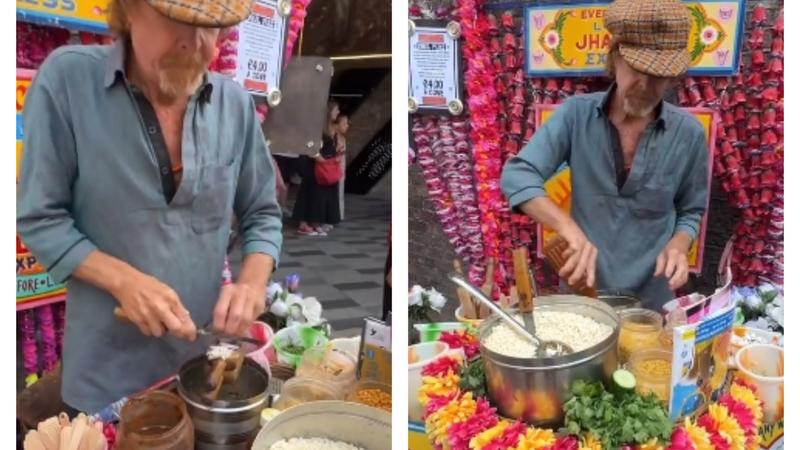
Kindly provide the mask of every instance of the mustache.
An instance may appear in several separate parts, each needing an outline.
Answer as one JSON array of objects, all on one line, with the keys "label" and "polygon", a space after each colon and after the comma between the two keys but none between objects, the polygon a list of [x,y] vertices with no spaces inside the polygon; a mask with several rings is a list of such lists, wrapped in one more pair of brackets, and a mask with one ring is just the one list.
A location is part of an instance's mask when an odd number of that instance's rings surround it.
[{"label": "mustache", "polygon": [[173,52],[168,54],[161,59],[161,67],[165,70],[181,70],[181,69],[192,72],[204,71],[210,62],[207,63],[199,52]]}]

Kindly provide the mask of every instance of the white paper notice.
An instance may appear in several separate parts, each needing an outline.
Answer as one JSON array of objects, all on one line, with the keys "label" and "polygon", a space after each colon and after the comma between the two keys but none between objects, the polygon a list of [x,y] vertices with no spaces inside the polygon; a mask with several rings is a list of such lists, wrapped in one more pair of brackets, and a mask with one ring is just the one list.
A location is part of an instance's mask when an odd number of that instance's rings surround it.
[{"label": "white paper notice", "polygon": [[458,68],[457,49],[454,41],[443,28],[436,28],[418,27],[415,32],[410,38],[409,56],[410,60],[409,87],[409,96],[413,98],[419,107],[446,110],[449,102],[458,98],[457,79]]},{"label": "white paper notice", "polygon": [[251,16],[239,26],[239,40],[236,79],[242,86],[252,94],[264,96],[271,91],[279,88],[280,75],[283,63],[283,56],[285,44],[285,38],[286,18],[280,15],[278,11],[277,0],[256,0]]}]

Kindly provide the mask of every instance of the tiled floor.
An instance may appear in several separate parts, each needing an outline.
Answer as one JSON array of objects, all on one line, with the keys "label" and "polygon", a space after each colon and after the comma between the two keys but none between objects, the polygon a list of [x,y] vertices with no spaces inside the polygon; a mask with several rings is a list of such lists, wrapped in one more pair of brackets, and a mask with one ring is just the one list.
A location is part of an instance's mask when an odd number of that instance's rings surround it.
[{"label": "tiled floor", "polygon": [[388,249],[387,245],[388,231],[391,218],[391,205],[388,199],[365,196],[346,196],[346,218],[325,237],[298,236],[295,231],[295,225],[289,221],[284,224],[284,240],[280,266],[273,279],[280,282],[289,274],[299,274],[302,295],[315,297],[323,304],[323,315],[331,324],[335,337],[347,337],[359,334],[365,317],[370,316],[380,317],[382,309],[383,269]]}]

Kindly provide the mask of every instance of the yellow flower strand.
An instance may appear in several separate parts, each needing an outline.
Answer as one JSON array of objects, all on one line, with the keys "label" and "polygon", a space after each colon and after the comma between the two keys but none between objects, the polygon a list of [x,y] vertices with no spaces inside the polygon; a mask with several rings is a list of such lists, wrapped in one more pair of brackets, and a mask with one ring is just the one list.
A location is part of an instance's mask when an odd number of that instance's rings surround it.
[{"label": "yellow flower strand", "polygon": [[514,450],[539,450],[551,446],[556,442],[556,438],[554,432],[548,429],[528,428],[524,436],[521,436],[517,446]]},{"label": "yellow flower strand", "polygon": [[735,419],[730,414],[728,410],[724,405],[713,404],[709,406],[708,413],[711,419],[717,423],[719,434],[731,444],[731,450],[745,450],[745,444],[746,438],[744,432]]},{"label": "yellow flower strand", "polygon": [[460,377],[449,370],[448,374],[441,377],[437,377],[427,376],[423,377],[422,384],[418,394],[418,398],[423,407],[426,407],[431,397],[438,396],[445,396],[459,390]]},{"label": "yellow flower strand", "polygon": [[493,440],[501,435],[510,424],[510,422],[503,420],[496,425],[480,433],[471,439],[469,443],[469,448],[473,450],[480,450],[490,443]]},{"label": "yellow flower strand", "polygon": [[654,438],[649,441],[643,444],[640,444],[637,448],[637,450],[664,450],[664,446],[660,444],[657,438]]},{"label": "yellow flower strand", "polygon": [[453,424],[463,422],[475,414],[477,404],[473,398],[471,392],[468,392],[460,398],[456,398],[443,407],[431,414],[426,420],[426,431],[431,440],[436,443],[441,445],[445,445],[447,441],[447,429]]},{"label": "yellow flower strand", "polygon": [[754,418],[756,429],[760,428],[763,418],[763,411],[759,400],[753,391],[748,388],[735,383],[733,383],[730,388],[730,393],[731,397],[740,402],[744,403],[751,412]]},{"label": "yellow flower strand", "polygon": [[703,428],[696,425],[687,417],[684,424],[684,429],[686,430],[687,434],[693,445],[695,450],[715,450],[710,441],[710,437],[707,431]]},{"label": "yellow flower strand", "polygon": [[581,442],[579,450],[603,450],[601,441],[597,440],[591,433],[587,433],[581,438]]}]

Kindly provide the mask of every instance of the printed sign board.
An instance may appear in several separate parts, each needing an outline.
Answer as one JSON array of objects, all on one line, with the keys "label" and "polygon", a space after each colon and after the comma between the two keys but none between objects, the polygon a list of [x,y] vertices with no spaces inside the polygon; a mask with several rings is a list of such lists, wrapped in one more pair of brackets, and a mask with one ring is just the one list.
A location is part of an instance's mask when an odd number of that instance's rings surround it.
[{"label": "printed sign board", "polygon": [[[564,3],[542,6],[529,6],[524,10],[525,28],[525,53],[527,74],[532,77],[563,76],[591,76],[604,74],[608,49],[611,37],[604,25],[604,16],[610,2],[575,4]],[[691,21],[688,49],[691,57],[690,75],[729,75],[738,72],[743,24],[744,0],[721,1],[710,0],[685,2]]]},{"label": "printed sign board", "polygon": [[105,33],[107,29],[107,15],[109,0],[17,0],[17,20],[34,23],[96,33]]}]

